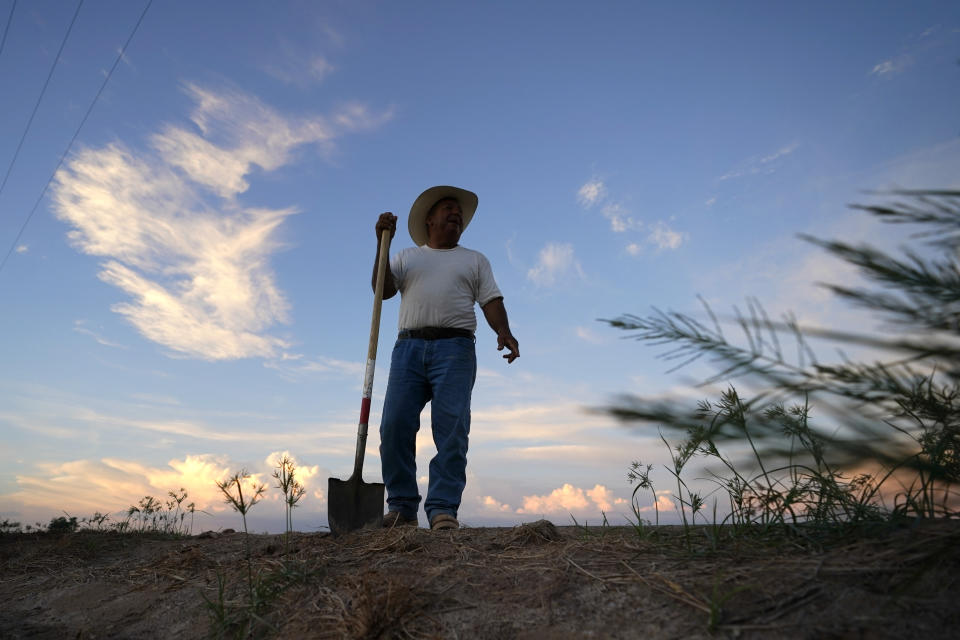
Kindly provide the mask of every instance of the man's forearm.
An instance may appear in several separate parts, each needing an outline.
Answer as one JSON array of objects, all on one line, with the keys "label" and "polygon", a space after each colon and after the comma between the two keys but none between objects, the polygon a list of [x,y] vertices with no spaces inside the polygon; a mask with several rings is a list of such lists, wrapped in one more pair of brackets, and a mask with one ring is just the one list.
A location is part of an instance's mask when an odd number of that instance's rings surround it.
[{"label": "man's forearm", "polygon": [[507,313],[502,298],[493,299],[481,308],[489,325],[493,331],[499,335],[511,335]]},{"label": "man's forearm", "polygon": [[[391,299],[397,292],[389,262],[386,266],[384,277],[383,299]],[[381,248],[381,241],[378,237],[377,248],[373,265],[373,269],[371,283],[372,288],[375,293],[376,285],[377,280],[379,259]]]},{"label": "man's forearm", "polygon": [[507,314],[502,298],[496,298],[482,307],[482,310],[487,321],[490,326],[497,334],[498,351],[508,348],[508,352],[504,357],[508,363],[512,363],[519,355],[519,349],[518,342],[510,330]]}]

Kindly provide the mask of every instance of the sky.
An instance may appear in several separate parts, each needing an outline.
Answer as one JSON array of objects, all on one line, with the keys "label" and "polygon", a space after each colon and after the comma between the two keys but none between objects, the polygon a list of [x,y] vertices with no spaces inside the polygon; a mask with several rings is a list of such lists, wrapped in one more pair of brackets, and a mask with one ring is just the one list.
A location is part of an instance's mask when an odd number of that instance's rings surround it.
[{"label": "sky", "polygon": [[[282,502],[270,474],[280,456],[292,455],[307,491],[293,517],[298,531],[325,531],[327,478],[351,475],[373,297],[370,287],[377,215],[390,210],[402,219],[392,250],[413,246],[403,223],[417,194],[432,185],[451,184],[477,192],[480,207],[460,242],[490,258],[522,357],[507,366],[480,314],[467,485],[459,515],[466,526],[508,526],[545,517],[559,524],[625,522],[631,514],[627,470],[633,459],[656,465],[661,521],[676,515],[664,464],[670,458],[654,427],[623,426],[596,411],[622,393],[698,400],[707,393],[690,383],[708,369],[673,372],[653,349],[598,320],[657,308],[699,313],[698,295],[724,313],[756,296],[772,316],[791,311],[810,326],[863,327],[865,321],[816,284],[850,280],[851,270],[796,237],[800,233],[896,247],[904,231],[882,227],[847,206],[890,188],[960,188],[960,5],[954,2],[656,3],[622,2],[161,2],[97,0],[50,2],[0,0],[0,176],[0,367],[0,519],[30,523],[109,512],[113,522],[146,495],[161,497],[183,486],[197,509],[195,531],[239,526],[214,484],[243,469],[272,488],[249,515],[253,530],[283,531]],[[378,421],[400,303],[384,302],[364,480],[380,481]],[[427,408],[418,442],[421,492],[432,451]],[[638,496],[638,508],[653,518],[653,496]]]}]

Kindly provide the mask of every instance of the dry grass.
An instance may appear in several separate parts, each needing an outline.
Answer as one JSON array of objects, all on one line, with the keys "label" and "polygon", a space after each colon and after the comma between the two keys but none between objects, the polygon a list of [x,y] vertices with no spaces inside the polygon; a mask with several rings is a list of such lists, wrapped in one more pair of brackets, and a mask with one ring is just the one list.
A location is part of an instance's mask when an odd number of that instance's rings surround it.
[{"label": "dry grass", "polygon": [[543,521],[517,527],[435,532],[419,529],[357,532],[337,539],[325,534],[294,534],[286,554],[281,536],[252,536],[252,557],[265,605],[255,619],[234,616],[231,626],[212,626],[200,593],[215,599],[218,573],[226,579],[225,607],[235,613],[245,611],[248,596],[242,536],[154,540],[87,531],[65,536],[19,535],[0,537],[0,595],[7,604],[0,618],[0,636],[15,638],[114,637],[132,638],[225,636],[347,638],[497,638],[580,637],[901,638],[950,636],[960,620],[955,604],[960,584],[960,525],[955,521],[926,522],[854,538],[823,551],[799,547],[787,539],[750,541],[741,535],[715,548],[697,528],[692,552],[680,528],[659,527],[654,538],[638,538],[632,529],[559,527]]}]

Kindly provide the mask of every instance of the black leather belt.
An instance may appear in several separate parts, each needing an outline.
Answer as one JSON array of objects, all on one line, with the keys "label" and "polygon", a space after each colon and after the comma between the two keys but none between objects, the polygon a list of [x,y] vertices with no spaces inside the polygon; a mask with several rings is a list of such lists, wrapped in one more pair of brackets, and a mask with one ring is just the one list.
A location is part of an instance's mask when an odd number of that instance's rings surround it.
[{"label": "black leather belt", "polygon": [[461,337],[465,338],[474,339],[474,334],[470,330],[455,328],[425,327],[416,329],[405,329],[398,332],[398,339],[418,339],[431,340],[455,338]]}]

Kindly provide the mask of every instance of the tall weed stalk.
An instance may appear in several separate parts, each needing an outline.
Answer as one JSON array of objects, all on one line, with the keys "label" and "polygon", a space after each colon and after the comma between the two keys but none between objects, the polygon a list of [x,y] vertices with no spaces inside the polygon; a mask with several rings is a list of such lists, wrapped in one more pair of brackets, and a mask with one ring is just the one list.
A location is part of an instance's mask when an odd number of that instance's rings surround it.
[{"label": "tall weed stalk", "polygon": [[[249,602],[252,611],[256,609],[255,588],[255,583],[253,574],[251,545],[247,523],[247,514],[253,506],[261,500],[266,490],[266,484],[248,483],[252,476],[244,469],[225,480],[215,482],[224,496],[225,502],[241,515],[244,529],[245,551],[247,570]],[[244,494],[244,483],[248,484],[246,496]]]}]

